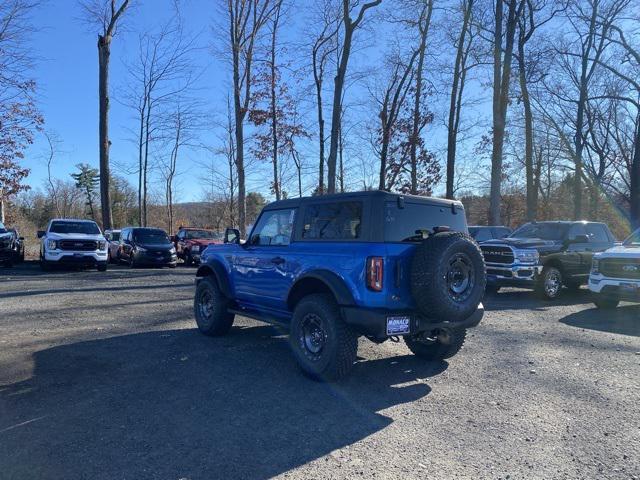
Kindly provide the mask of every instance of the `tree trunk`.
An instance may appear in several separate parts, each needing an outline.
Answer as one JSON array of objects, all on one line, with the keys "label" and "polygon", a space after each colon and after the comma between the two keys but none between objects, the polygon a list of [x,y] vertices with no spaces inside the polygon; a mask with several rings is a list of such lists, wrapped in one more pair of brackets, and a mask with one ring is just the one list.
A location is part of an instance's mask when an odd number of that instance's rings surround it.
[{"label": "tree trunk", "polygon": [[634,150],[631,166],[630,177],[630,212],[631,224],[633,228],[640,228],[640,113],[638,113],[636,120],[634,146]]},{"label": "tree trunk", "polygon": [[533,116],[526,75],[525,49],[524,36],[520,33],[518,44],[518,54],[519,80],[524,110],[525,132],[525,162],[526,184],[526,217],[529,222],[535,221],[537,217],[537,211],[538,195],[534,180],[533,125]]},{"label": "tree trunk", "polygon": [[101,209],[102,213],[102,225],[103,229],[112,229],[112,219],[109,184],[110,178],[109,153],[110,145],[108,133],[109,95],[108,81],[111,37],[110,35],[98,35],[99,79],[99,156],[100,178]]},{"label": "tree trunk", "polygon": [[473,4],[473,0],[468,1],[464,14],[463,23],[458,42],[450,100],[450,107],[448,121],[447,161],[446,184],[446,199],[454,199],[455,161],[456,157],[457,137],[459,127],[460,111],[460,106],[464,84],[464,59],[465,55],[464,51],[465,47],[466,36],[469,25]]},{"label": "tree trunk", "polygon": [[4,199],[1,194],[0,197],[0,223],[4,223],[5,221],[5,206]]},{"label": "tree trunk", "polygon": [[273,168],[273,187],[276,200],[281,200],[280,181],[278,171],[278,134],[276,98],[276,40],[279,16],[279,8],[276,16],[275,16],[271,38],[271,60],[270,64],[271,82],[270,87],[271,105],[271,123],[273,150],[272,156]]}]

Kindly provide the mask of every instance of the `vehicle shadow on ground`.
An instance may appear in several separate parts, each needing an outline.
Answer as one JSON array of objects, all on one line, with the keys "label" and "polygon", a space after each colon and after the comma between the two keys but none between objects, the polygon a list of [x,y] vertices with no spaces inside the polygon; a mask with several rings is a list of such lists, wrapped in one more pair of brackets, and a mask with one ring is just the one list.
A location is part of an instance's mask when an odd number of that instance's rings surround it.
[{"label": "vehicle shadow on ground", "polygon": [[595,307],[568,315],[561,319],[560,322],[570,326],[587,329],[611,333],[640,337],[640,305],[624,305],[615,309],[607,310],[602,310]]},{"label": "vehicle shadow on ground", "polygon": [[321,384],[305,378],[295,366],[285,338],[270,326],[236,328],[225,338],[206,338],[194,330],[171,330],[122,336],[55,347],[35,353],[33,378],[0,388],[0,464],[7,478],[137,478],[187,478],[191,480],[217,478],[270,478],[372,435],[389,425],[391,420],[378,412],[400,404],[414,401],[431,393],[425,380],[441,373],[449,366],[444,362],[424,362],[410,355],[358,362],[351,377],[340,384]]},{"label": "vehicle shadow on ground", "polygon": [[485,294],[483,303],[487,311],[524,310],[543,311],[555,306],[564,306],[582,304],[591,302],[591,295],[588,289],[582,288],[578,290],[563,289],[561,296],[556,300],[551,301],[538,298],[533,291],[527,290],[503,290],[496,294]]},{"label": "vehicle shadow on ground", "polygon": [[40,267],[38,261],[27,261],[9,268],[4,267],[0,267],[0,280],[9,278],[32,277],[48,277],[57,278],[76,273],[88,275],[95,275],[104,280],[119,279],[124,275],[131,276],[136,278],[153,277],[157,277],[160,272],[164,273],[173,272],[177,275],[187,277],[191,273],[195,276],[196,270],[180,269],[170,269],[166,267],[138,267],[134,269],[124,265],[109,265],[107,272],[99,272],[94,268],[82,268],[71,266],[57,266],[48,271],[43,271]]}]

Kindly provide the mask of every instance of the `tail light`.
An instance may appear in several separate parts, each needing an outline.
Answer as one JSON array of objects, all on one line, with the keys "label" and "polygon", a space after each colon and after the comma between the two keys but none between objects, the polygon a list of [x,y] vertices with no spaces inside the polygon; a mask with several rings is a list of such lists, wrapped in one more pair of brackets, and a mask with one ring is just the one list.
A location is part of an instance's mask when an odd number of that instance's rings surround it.
[{"label": "tail light", "polygon": [[382,257],[367,257],[367,287],[374,291],[382,291],[383,287],[383,280],[384,262]]}]

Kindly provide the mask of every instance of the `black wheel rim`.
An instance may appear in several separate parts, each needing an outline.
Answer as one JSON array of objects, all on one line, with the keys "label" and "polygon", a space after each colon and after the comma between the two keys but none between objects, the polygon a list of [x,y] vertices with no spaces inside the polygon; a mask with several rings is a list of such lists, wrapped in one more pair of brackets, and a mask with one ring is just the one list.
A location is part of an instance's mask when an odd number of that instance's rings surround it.
[{"label": "black wheel rim", "polygon": [[319,358],[323,352],[327,339],[327,334],[324,329],[322,320],[317,314],[307,314],[303,319],[301,323],[300,336],[300,343],[306,354],[308,356],[312,358]]},{"label": "black wheel rim", "polygon": [[209,324],[211,321],[215,307],[215,298],[211,291],[205,290],[199,295],[198,305],[198,309],[199,317],[203,324]]},{"label": "black wheel rim", "polygon": [[447,285],[447,291],[450,298],[457,302],[465,301],[471,294],[475,285],[475,269],[469,256],[464,253],[457,253],[450,258],[445,278]]}]

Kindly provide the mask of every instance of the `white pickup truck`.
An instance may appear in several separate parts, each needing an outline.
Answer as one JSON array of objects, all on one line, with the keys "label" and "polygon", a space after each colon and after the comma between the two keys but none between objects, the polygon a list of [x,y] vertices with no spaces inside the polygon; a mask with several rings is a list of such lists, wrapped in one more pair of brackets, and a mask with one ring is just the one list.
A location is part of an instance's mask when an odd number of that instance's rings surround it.
[{"label": "white pickup truck", "polygon": [[606,309],[615,308],[621,300],[636,302],[640,302],[640,229],[638,229],[625,240],[621,245],[607,250],[594,256],[589,281],[589,288],[593,294],[595,305],[599,308]]},{"label": "white pickup truck", "polygon": [[40,265],[44,271],[55,265],[72,265],[88,267],[95,267],[100,271],[106,271],[108,258],[107,241],[96,223],[88,220],[54,219],[48,223],[46,230],[38,232],[38,236],[41,240],[40,253]]}]

